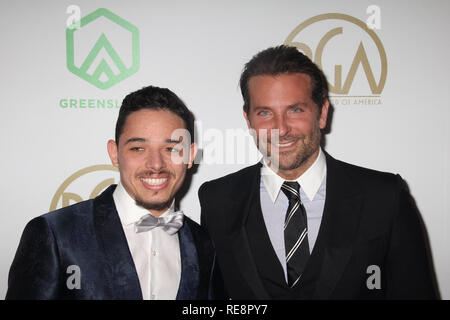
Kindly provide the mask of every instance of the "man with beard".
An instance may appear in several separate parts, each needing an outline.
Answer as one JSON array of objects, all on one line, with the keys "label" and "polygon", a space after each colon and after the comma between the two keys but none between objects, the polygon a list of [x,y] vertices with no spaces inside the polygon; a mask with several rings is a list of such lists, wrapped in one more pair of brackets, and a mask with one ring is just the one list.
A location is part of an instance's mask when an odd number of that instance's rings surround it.
[{"label": "man with beard", "polygon": [[25,229],[9,274],[7,299],[130,299],[163,300],[181,299],[186,300],[211,298],[213,293],[211,285],[214,257],[212,244],[205,230],[174,207],[174,198],[184,181],[187,169],[192,167],[197,147],[191,141],[194,130],[194,116],[174,93],[167,89],[149,86],[128,95],[122,104],[116,126],[115,141],[110,140],[107,145],[111,162],[120,170],[120,183],[109,187],[95,199],[86,201],[43,215],[32,220]]},{"label": "man with beard", "polygon": [[245,66],[240,81],[244,104],[244,116],[250,130],[254,132],[257,145],[264,156],[260,163],[202,185],[199,194],[202,211],[201,222],[208,230],[215,245],[218,261],[228,295],[231,299],[371,299],[436,298],[432,268],[419,214],[401,176],[358,167],[336,160],[320,148],[321,130],[325,128],[330,107],[327,81],[321,70],[294,47],[279,46],[259,52]]}]

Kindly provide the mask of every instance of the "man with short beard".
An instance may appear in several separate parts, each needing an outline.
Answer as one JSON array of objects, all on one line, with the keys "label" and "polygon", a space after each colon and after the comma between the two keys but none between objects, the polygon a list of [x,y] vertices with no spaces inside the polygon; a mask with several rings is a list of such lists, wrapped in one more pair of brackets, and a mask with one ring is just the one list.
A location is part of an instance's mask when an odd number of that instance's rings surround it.
[{"label": "man with short beard", "polygon": [[431,265],[419,214],[401,176],[358,167],[336,160],[320,148],[321,130],[325,128],[330,107],[327,80],[320,69],[294,47],[279,46],[259,52],[245,66],[240,81],[244,104],[244,116],[264,157],[259,163],[229,175],[203,184],[199,191],[201,207],[201,222],[208,230],[213,240],[228,296],[233,299],[431,299],[437,297]]},{"label": "man with short beard", "polygon": [[[112,162],[120,170],[120,183],[109,187],[95,199],[82,202],[35,218],[26,226],[9,274],[7,299],[83,299],[186,300],[215,298],[217,293],[212,286],[214,266],[214,250],[206,231],[196,223],[175,208],[174,198],[184,181],[187,169],[192,167],[196,151],[193,141],[194,117],[184,104],[174,93],[167,89],[150,86],[127,95],[122,104],[116,126],[116,139],[108,142],[108,152]],[[78,282],[71,283],[72,270],[78,270]]]}]

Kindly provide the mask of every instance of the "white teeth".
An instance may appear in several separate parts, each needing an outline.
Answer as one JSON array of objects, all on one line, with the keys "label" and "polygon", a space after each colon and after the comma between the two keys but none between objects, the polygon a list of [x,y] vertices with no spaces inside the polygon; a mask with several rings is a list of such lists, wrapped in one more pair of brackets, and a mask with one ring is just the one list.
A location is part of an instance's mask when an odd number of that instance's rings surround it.
[{"label": "white teeth", "polygon": [[293,140],[292,142],[284,143],[285,144],[279,143],[278,144],[279,147],[284,147],[292,145],[294,142]]},{"label": "white teeth", "polygon": [[169,179],[167,178],[154,179],[148,178],[141,178],[141,180],[150,185],[160,185],[164,183]]}]

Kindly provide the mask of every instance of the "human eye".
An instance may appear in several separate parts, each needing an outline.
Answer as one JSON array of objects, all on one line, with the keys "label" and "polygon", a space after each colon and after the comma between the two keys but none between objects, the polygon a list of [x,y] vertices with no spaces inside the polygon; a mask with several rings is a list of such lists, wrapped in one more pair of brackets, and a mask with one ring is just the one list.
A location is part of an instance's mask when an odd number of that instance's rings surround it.
[{"label": "human eye", "polygon": [[261,116],[268,116],[270,115],[270,111],[266,110],[262,110],[256,113],[258,114],[256,115]]},{"label": "human eye", "polygon": [[143,151],[144,149],[144,148],[140,146],[134,146],[129,149],[132,151],[136,151],[134,152]]},{"label": "human eye", "polygon": [[174,153],[178,153],[182,150],[180,148],[174,147],[168,147],[165,149],[169,152]]},{"label": "human eye", "polygon": [[300,107],[295,107],[290,110],[294,113],[299,113],[304,112],[304,109]]}]

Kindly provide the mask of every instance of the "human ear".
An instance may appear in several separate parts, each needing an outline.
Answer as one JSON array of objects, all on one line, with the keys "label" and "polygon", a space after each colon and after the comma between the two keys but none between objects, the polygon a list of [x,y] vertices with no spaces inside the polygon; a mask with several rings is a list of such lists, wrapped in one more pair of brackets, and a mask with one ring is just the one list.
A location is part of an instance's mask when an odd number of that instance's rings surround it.
[{"label": "human ear", "polygon": [[117,168],[119,164],[118,159],[118,148],[117,143],[113,140],[109,140],[107,144],[107,148],[109,156],[113,165]]}]

